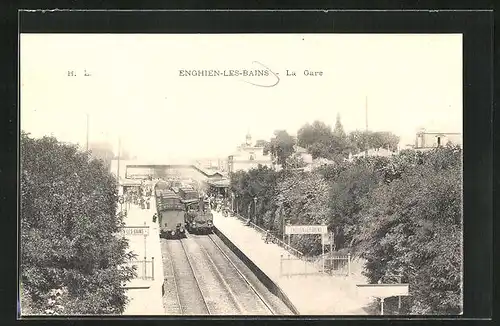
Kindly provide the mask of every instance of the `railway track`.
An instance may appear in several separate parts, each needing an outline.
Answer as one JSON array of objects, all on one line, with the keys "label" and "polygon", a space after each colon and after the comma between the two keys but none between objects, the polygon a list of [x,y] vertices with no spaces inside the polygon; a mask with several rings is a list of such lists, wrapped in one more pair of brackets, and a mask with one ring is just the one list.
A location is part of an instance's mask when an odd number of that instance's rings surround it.
[{"label": "railway track", "polygon": [[180,299],[179,294],[179,290],[177,282],[175,275],[175,269],[172,261],[172,257],[168,249],[167,245],[166,240],[162,239],[161,242],[162,256],[164,257],[163,261],[164,275],[164,281],[163,286],[164,292],[163,299],[163,303],[165,311],[168,315],[183,315],[184,313]]},{"label": "railway track", "polygon": [[[170,286],[164,290],[166,295],[170,291],[175,291],[177,296],[179,309],[166,309],[167,314],[173,310],[172,315],[176,313],[186,315],[209,315],[211,312],[205,298],[186,251],[182,242],[177,240],[171,241],[162,239],[162,249],[164,248],[166,252],[166,256],[169,257],[172,265],[173,282],[166,282],[165,287]],[[173,300],[169,300],[171,303]]]},{"label": "railway track", "polygon": [[271,294],[249,269],[231,253],[229,248],[224,248],[219,239],[214,235],[197,235],[187,234],[187,238],[178,240],[162,240],[162,251],[164,262],[164,303],[166,315],[259,315],[292,314],[289,310],[278,298]]},{"label": "railway track", "polygon": [[224,284],[233,297],[243,314],[258,315],[272,315],[276,314],[272,306],[259,292],[245,276],[213,238],[215,235],[209,235],[206,237],[198,237],[197,241],[215,268],[219,271],[221,279],[224,279]]}]

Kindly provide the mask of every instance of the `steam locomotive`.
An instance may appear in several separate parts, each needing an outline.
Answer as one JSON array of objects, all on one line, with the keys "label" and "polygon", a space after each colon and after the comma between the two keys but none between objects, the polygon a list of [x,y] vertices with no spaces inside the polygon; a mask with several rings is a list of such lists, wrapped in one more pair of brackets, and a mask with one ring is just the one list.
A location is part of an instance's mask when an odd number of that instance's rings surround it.
[{"label": "steam locomotive", "polygon": [[156,187],[155,193],[156,197],[156,206],[158,221],[160,228],[160,238],[179,238],[185,236],[185,223],[184,219],[185,211],[185,207],[181,199],[178,195],[168,188],[162,183]]},{"label": "steam locomotive", "polygon": [[199,194],[199,192],[192,187],[187,186],[180,188],[178,193],[181,198],[183,203],[185,206],[185,223],[187,230],[191,233],[211,233],[213,226],[213,215],[210,210],[208,200],[204,200]]}]

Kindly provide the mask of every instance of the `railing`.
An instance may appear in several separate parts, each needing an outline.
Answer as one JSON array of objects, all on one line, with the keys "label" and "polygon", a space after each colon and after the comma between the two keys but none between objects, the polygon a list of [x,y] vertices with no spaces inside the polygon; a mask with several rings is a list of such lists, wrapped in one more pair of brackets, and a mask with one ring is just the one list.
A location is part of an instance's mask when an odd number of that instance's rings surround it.
[{"label": "railing", "polygon": [[321,274],[338,275],[349,276],[351,271],[350,264],[351,261],[350,254],[342,255],[333,253],[331,254],[327,254],[319,257],[297,257],[281,255],[280,260],[280,276],[284,276],[288,277],[293,276],[304,276],[316,274],[316,275]]},{"label": "railing", "polygon": [[302,257],[297,257],[289,255],[280,255],[280,276],[284,276],[288,277],[295,276],[305,276],[310,275],[319,274],[320,272],[311,260],[310,258]]},{"label": "railing", "polygon": [[125,265],[130,266],[136,266],[136,270],[137,274],[136,279],[147,280],[154,280],[154,257],[151,257],[151,260],[136,260],[125,263]]},{"label": "railing", "polygon": [[[269,235],[270,239],[268,241],[276,244],[289,252],[293,255],[300,257],[303,257],[304,255],[303,253],[289,245],[271,233]],[[249,222],[248,225],[260,233],[264,236],[266,235],[267,231],[253,223],[254,222]],[[235,216],[243,222],[247,223],[247,219],[244,217],[238,214],[233,213],[232,216]]]},{"label": "railing", "polygon": [[350,253],[346,254],[342,254],[333,252],[331,253],[327,253],[322,256],[316,258],[315,265],[324,264],[324,271],[329,274],[334,275],[345,275],[347,276],[351,274],[351,257]]}]

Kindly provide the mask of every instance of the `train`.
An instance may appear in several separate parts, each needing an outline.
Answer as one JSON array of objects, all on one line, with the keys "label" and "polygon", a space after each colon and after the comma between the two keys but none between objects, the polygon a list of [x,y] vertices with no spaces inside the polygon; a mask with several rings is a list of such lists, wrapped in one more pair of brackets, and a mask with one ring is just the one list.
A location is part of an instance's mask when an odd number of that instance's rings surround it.
[{"label": "train", "polygon": [[213,214],[211,213],[208,200],[205,200],[201,197],[199,192],[192,186],[185,186],[178,189],[178,193],[181,198],[186,210],[185,215],[185,223],[187,230],[191,233],[210,233],[213,228]]},{"label": "train", "polygon": [[208,200],[204,200],[202,197],[197,199],[190,199],[182,200],[186,208],[185,217],[185,224],[187,229],[189,233],[193,233],[197,234],[204,233],[211,233],[213,228],[213,214],[211,213]]},{"label": "train", "polygon": [[160,230],[160,238],[180,238],[186,236],[186,230],[190,233],[211,233],[213,226],[213,214],[211,213],[208,200],[204,200],[199,193],[194,187],[180,184],[173,182],[168,182],[161,180],[155,185],[156,208]]},{"label": "train", "polygon": [[171,183],[161,180],[155,185],[156,210],[158,219],[160,238],[179,238],[185,236],[185,220],[184,222],[185,207],[180,198],[176,193],[171,190]]}]

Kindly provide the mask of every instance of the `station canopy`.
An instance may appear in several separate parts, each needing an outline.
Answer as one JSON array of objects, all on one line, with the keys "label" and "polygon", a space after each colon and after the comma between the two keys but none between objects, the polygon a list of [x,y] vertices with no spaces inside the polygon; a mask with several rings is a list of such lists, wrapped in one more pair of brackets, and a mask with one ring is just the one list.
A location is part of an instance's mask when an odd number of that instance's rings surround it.
[{"label": "station canopy", "polygon": [[220,188],[228,188],[230,185],[230,180],[228,179],[221,179],[219,180],[207,180],[207,184],[213,187]]}]

